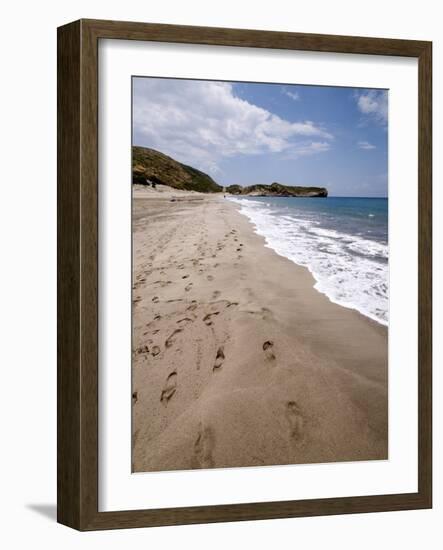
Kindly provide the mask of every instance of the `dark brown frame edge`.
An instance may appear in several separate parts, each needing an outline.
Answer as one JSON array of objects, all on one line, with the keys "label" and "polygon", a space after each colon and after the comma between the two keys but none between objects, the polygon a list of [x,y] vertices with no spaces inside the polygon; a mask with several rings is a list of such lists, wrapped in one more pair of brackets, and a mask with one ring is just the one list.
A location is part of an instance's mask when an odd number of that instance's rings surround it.
[{"label": "dark brown frame edge", "polygon": [[[58,374],[58,451],[57,456],[58,522],[80,530],[90,530],[280,518],[430,508],[432,504],[432,258],[432,42],[263,31],[90,20],[80,20],[58,28]],[[257,503],[108,512],[98,512],[98,297],[97,293],[98,211],[98,40],[103,38],[329,52],[417,57],[419,65],[419,165],[418,169],[419,205],[419,394],[418,493]]]}]

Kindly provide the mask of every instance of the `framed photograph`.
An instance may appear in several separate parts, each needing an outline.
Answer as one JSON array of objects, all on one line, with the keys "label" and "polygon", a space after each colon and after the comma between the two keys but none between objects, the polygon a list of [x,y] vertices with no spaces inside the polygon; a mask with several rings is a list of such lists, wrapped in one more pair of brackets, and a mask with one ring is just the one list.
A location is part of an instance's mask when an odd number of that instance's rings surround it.
[{"label": "framed photograph", "polygon": [[91,530],[430,508],[432,504],[431,331],[432,82],[431,42],[89,20],[81,20],[58,28],[58,522],[80,530]]}]

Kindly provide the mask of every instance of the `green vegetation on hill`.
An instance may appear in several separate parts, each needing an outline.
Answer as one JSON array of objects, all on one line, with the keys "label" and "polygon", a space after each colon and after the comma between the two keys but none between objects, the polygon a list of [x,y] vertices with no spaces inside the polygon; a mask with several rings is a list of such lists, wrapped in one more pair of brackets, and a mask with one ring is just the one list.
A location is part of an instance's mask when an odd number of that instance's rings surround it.
[{"label": "green vegetation on hill", "polygon": [[234,195],[238,195],[243,194],[243,192],[246,188],[241,187],[240,185],[235,184],[227,187],[226,188],[226,192]]},{"label": "green vegetation on hill", "polygon": [[312,187],[290,186],[283,185],[275,182],[270,185],[263,184],[259,184],[246,187],[242,187],[238,185],[232,185],[226,188],[226,192],[235,195],[264,196],[278,196],[301,197],[327,197],[328,193],[327,189],[323,187]]},{"label": "green vegetation on hill", "polygon": [[168,156],[156,150],[144,147],[137,146],[133,146],[132,151],[132,180],[133,184],[137,184],[148,185],[147,179],[155,184],[163,184],[177,189],[188,190],[211,193],[222,191],[222,187],[217,184],[210,176],[192,167],[182,164]]},{"label": "green vegetation on hill", "polygon": [[[150,148],[133,146],[132,151],[132,180],[133,184],[147,185],[151,183],[166,185],[178,189],[210,193],[222,192],[223,188],[219,185],[207,174],[190,166],[183,164],[160,152]],[[323,187],[286,186],[275,182],[270,185],[260,184],[244,187],[237,185],[232,185],[226,188],[227,193],[235,195],[266,196],[313,197],[327,197],[328,193],[327,189]]]}]

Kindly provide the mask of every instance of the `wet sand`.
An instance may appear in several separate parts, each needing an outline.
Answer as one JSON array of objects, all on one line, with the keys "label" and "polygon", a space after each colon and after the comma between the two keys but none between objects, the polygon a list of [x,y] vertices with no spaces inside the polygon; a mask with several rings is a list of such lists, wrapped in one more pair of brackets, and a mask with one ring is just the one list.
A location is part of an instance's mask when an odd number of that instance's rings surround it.
[{"label": "wet sand", "polygon": [[134,192],[133,213],[133,472],[383,459],[388,457],[387,329],[357,312],[334,304],[313,288],[314,280],[309,271],[278,255],[269,248],[234,204],[223,198],[191,193]]}]

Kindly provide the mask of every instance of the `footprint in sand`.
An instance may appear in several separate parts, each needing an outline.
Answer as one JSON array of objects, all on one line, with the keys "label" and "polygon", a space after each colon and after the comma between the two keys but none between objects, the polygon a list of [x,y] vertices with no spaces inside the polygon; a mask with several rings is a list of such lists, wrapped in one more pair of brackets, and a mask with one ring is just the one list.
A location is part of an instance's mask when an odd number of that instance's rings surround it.
[{"label": "footprint in sand", "polygon": [[177,373],[178,372],[174,371],[169,374],[167,378],[161,394],[160,401],[165,405],[167,405],[169,401],[175,393],[177,388]]},{"label": "footprint in sand", "polygon": [[289,424],[290,430],[290,436],[295,442],[299,442],[303,438],[304,432],[304,418],[302,414],[301,410],[298,404],[294,401],[289,401],[286,405],[286,418]]},{"label": "footprint in sand", "polygon": [[187,311],[194,311],[198,306],[198,304],[194,301],[187,307]]},{"label": "footprint in sand", "polygon": [[204,427],[200,422],[198,435],[194,445],[194,453],[193,468],[210,468],[214,467],[213,451],[215,446],[215,437],[213,429],[208,426]]},{"label": "footprint in sand", "polygon": [[184,318],[183,318],[177,321],[177,324],[182,323],[194,322],[193,321],[191,318],[187,317],[186,317]]},{"label": "footprint in sand", "polygon": [[187,274],[183,276],[182,275],[182,279],[184,279],[189,278],[189,276],[191,275]]},{"label": "footprint in sand", "polygon": [[193,283],[189,283],[185,288],[186,293],[187,292],[191,290],[193,285]]},{"label": "footprint in sand", "polygon": [[174,342],[174,338],[176,335],[184,330],[181,328],[178,329],[175,329],[170,336],[166,339],[165,343],[165,347],[168,348],[172,346]]},{"label": "footprint in sand", "polygon": [[212,299],[216,299],[220,296],[221,292],[217,290],[215,290],[212,295]]},{"label": "footprint in sand", "polygon": [[145,354],[149,353],[149,349],[147,345],[146,345],[138,347],[135,351],[137,355],[138,354]]},{"label": "footprint in sand", "polygon": [[218,348],[215,361],[213,368],[213,373],[217,370],[221,369],[222,366],[225,359],[224,350],[222,346]]},{"label": "footprint in sand", "polygon": [[217,311],[217,312],[207,314],[203,319],[203,322],[208,326],[212,325],[213,323],[211,319],[212,316],[216,316],[219,315],[220,312]]},{"label": "footprint in sand", "polygon": [[208,281],[212,281],[214,280],[214,276],[210,275],[208,275],[207,278]]},{"label": "footprint in sand", "polygon": [[155,296],[152,298],[152,302],[157,303],[159,302],[159,297]]},{"label": "footprint in sand", "polygon": [[275,354],[273,350],[274,345],[272,341],[268,341],[264,342],[262,347],[264,352],[265,352],[265,357],[269,360],[275,360]]},{"label": "footprint in sand", "polygon": [[160,355],[160,351],[161,351],[159,346],[153,346],[151,352],[151,353],[154,357],[158,355],[159,353]]},{"label": "footprint in sand", "polygon": [[164,287],[170,284],[172,284],[172,282],[171,281],[167,281],[160,280],[156,281],[152,284],[157,284],[161,286],[162,287]]}]

